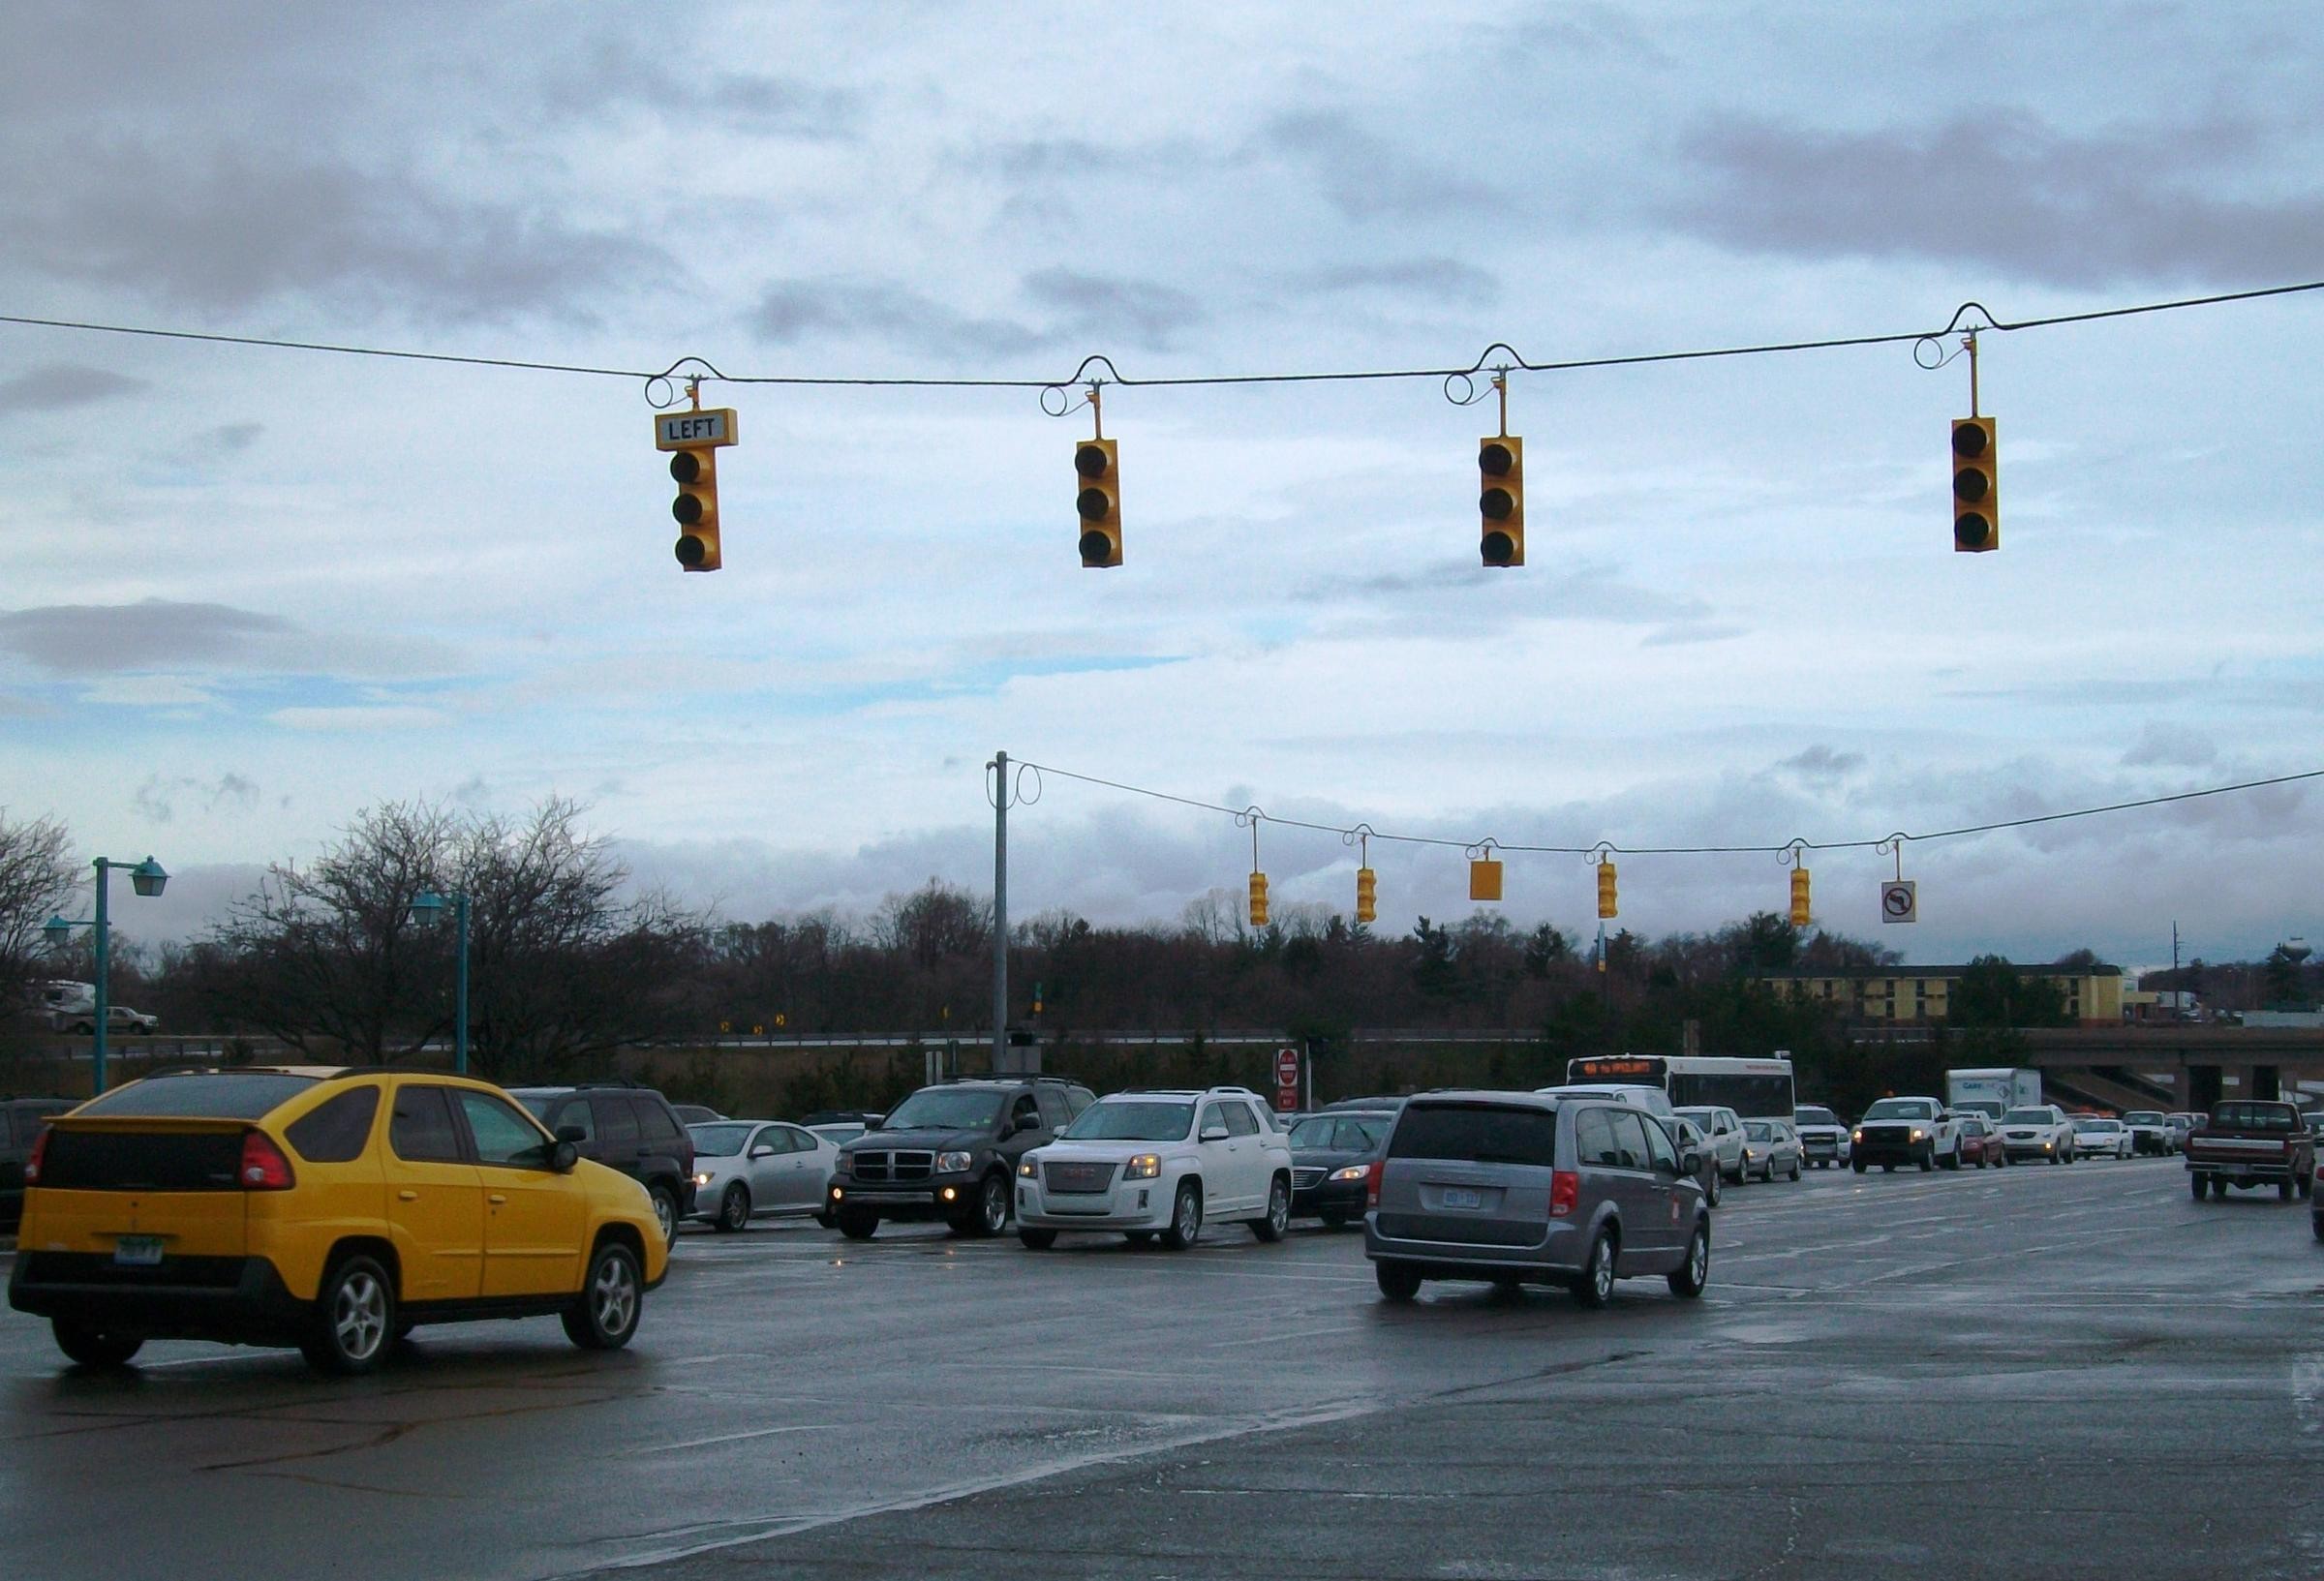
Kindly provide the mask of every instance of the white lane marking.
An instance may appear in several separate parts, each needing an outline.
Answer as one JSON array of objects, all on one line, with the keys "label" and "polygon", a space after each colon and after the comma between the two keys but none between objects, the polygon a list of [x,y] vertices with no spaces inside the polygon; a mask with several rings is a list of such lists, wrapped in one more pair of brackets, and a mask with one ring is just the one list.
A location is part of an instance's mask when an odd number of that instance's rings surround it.
[{"label": "white lane marking", "polygon": [[1270,1345],[1303,1338],[1354,1332],[1367,1325],[1361,1323],[1344,1323],[1227,1341],[1215,1342],[1205,1348],[1211,1349],[1238,1348],[1258,1345]]},{"label": "white lane marking", "polygon": [[627,1456],[639,1457],[792,1434],[836,1429],[840,1424],[817,1424],[810,1423],[774,1427],[714,1436],[677,1443],[634,1448],[624,1452]]}]

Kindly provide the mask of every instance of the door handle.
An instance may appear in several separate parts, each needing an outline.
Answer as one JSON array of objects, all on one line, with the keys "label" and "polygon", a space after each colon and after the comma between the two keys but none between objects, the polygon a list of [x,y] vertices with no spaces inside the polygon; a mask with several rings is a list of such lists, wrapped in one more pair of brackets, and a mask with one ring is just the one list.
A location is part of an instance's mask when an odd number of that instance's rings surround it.
[{"label": "door handle", "polygon": [[507,1199],[505,1194],[494,1193],[488,1195],[488,1201],[494,1205],[505,1204]]},{"label": "door handle", "polygon": [[417,1191],[411,1189],[403,1189],[398,1192],[399,1200],[405,1201],[414,1201],[418,1200],[419,1195]]}]

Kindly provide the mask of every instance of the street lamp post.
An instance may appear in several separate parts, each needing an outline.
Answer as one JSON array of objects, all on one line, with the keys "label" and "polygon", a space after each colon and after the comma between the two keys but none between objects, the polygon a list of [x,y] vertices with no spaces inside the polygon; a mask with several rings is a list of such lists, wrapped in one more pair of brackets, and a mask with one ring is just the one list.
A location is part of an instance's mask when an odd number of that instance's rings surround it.
[{"label": "street lamp post", "polygon": [[108,910],[109,871],[119,866],[130,869],[134,892],[141,897],[162,896],[168,875],[151,855],[135,865],[104,857],[95,858],[94,917],[87,920],[70,920],[55,914],[42,929],[52,947],[61,947],[75,927],[88,927],[92,929],[94,958],[92,1073],[93,1093],[106,1092],[109,1005],[109,927]]},{"label": "street lamp post", "polygon": [[448,905],[454,911],[456,924],[455,1052],[455,1073],[467,1075],[469,1047],[469,974],[470,898],[464,892],[456,892],[448,897],[434,891],[426,891],[413,897],[409,914],[416,921],[435,921]]}]

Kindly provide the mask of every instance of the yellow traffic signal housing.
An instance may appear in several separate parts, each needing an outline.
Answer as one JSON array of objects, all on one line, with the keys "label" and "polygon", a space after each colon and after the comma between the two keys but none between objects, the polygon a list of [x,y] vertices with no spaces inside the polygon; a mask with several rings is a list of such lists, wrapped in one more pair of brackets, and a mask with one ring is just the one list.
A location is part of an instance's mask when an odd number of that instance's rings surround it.
[{"label": "yellow traffic signal housing", "polygon": [[1268,880],[1263,872],[1253,871],[1249,878],[1249,920],[1252,927],[1263,927],[1269,925],[1268,897]]},{"label": "yellow traffic signal housing", "polygon": [[1480,901],[1501,901],[1502,895],[1503,864],[1494,858],[1472,859],[1470,881],[1470,899]]},{"label": "yellow traffic signal housing", "polygon": [[2000,548],[1998,506],[1998,456],[1995,419],[1988,417],[1974,417],[1952,422],[1953,479],[1955,544],[1956,552],[1987,552]]},{"label": "yellow traffic signal housing", "polygon": [[1502,568],[1524,565],[1524,516],[1521,439],[1505,435],[1481,439],[1479,453],[1481,483],[1480,506],[1482,521],[1481,556],[1484,566]]},{"label": "yellow traffic signal housing", "polygon": [[1597,867],[1597,915],[1602,919],[1611,919],[1617,915],[1616,866],[1608,859],[1600,863]]},{"label": "yellow traffic signal housing", "polygon": [[1365,867],[1358,868],[1357,879],[1356,919],[1359,924],[1368,924],[1376,921],[1376,875],[1374,869]]},{"label": "yellow traffic signal housing", "polygon": [[680,487],[670,509],[681,530],[673,552],[684,569],[690,571],[715,571],[721,567],[715,455],[715,449],[704,446],[674,450],[669,463],[670,474]]},{"label": "yellow traffic signal housing", "polygon": [[1114,567],[1122,564],[1123,534],[1119,497],[1116,443],[1113,440],[1093,439],[1080,441],[1075,452],[1075,467],[1080,482],[1076,507],[1082,524],[1079,544],[1082,565],[1090,568]]},{"label": "yellow traffic signal housing", "polygon": [[1789,920],[1794,928],[1805,928],[1811,925],[1810,871],[1804,867],[1795,867],[1791,870]]}]

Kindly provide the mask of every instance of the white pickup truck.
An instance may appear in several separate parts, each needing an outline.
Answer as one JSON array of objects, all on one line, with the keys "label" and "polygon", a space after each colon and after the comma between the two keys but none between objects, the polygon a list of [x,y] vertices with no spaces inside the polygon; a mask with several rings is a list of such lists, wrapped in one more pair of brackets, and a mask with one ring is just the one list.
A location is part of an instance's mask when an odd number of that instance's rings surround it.
[{"label": "white pickup truck", "polygon": [[1875,1164],[1892,1171],[1900,1164],[1915,1165],[1925,1172],[1940,1165],[1957,1171],[1961,1163],[1958,1122],[1942,1102],[1933,1097],[1894,1097],[1881,1099],[1868,1108],[1850,1135],[1850,1168],[1859,1174]]}]

